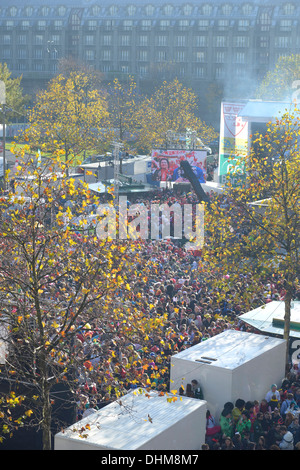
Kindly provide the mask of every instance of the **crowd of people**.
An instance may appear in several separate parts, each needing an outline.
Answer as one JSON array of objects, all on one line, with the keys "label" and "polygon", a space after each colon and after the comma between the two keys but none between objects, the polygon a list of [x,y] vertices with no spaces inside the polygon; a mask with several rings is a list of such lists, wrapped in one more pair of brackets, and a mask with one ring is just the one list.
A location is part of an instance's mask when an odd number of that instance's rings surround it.
[{"label": "crowd of people", "polygon": [[[170,356],[229,329],[234,329],[260,333],[255,329],[241,321],[239,315],[244,311],[232,288],[225,299],[220,301],[217,289],[210,281],[210,273],[204,273],[201,269],[201,257],[198,253],[186,250],[180,240],[174,241],[159,240],[161,241],[141,240],[143,266],[137,265],[137,271],[142,270],[148,280],[140,285],[137,278],[130,279],[131,288],[130,301],[139,307],[146,316],[153,317],[165,314],[166,320],[160,335],[149,336],[147,347],[133,341],[127,343],[118,333],[115,325],[89,324],[82,323],[78,329],[77,345],[83,358],[83,366],[78,372],[78,397],[77,416],[78,420],[99,409],[115,399],[114,392],[116,387],[125,393],[135,387],[149,385],[157,390],[169,390]],[[292,435],[292,446],[297,449],[300,444],[298,414],[300,386],[299,377],[295,371],[281,386],[280,395],[274,400],[272,396],[257,402],[246,402],[241,399],[234,403],[227,403],[217,421],[221,424],[215,425],[215,417],[207,415],[207,441],[203,448],[210,449],[284,449],[288,438]],[[142,197],[136,197],[128,203],[142,203],[148,207],[154,202],[166,202],[170,204],[177,202],[181,204],[198,202],[196,196],[193,192],[178,195],[170,189]],[[262,291],[253,297],[253,303],[263,304],[275,299],[284,299],[285,292],[282,280],[274,278],[262,280]],[[108,380],[101,384],[97,383],[93,371],[100,368],[107,371]],[[252,279],[246,275],[240,278],[240,289],[247,289]],[[288,394],[292,394],[295,404],[292,413],[290,405],[284,409],[290,399]],[[109,361],[105,351],[111,357],[111,349],[114,349],[114,359]],[[109,349],[102,347],[107,339],[110,338]]]},{"label": "crowd of people", "polygon": [[229,402],[225,403],[219,418],[219,424],[217,425],[214,417],[211,416],[208,410],[207,415],[206,442],[202,449],[208,450],[300,450],[300,428],[299,424],[300,404],[300,376],[292,370],[282,382],[281,386],[278,389],[276,384],[272,384],[270,389],[262,400],[246,401],[240,398],[233,403]]}]

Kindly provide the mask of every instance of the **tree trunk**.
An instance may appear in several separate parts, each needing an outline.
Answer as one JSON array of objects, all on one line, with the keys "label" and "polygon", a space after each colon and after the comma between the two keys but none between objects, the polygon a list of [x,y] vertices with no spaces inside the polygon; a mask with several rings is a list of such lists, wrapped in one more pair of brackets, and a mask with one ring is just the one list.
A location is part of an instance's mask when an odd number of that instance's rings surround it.
[{"label": "tree trunk", "polygon": [[51,450],[51,412],[50,395],[50,391],[48,386],[46,386],[43,390],[42,398],[43,402],[42,419],[42,432],[43,446],[43,450]]}]

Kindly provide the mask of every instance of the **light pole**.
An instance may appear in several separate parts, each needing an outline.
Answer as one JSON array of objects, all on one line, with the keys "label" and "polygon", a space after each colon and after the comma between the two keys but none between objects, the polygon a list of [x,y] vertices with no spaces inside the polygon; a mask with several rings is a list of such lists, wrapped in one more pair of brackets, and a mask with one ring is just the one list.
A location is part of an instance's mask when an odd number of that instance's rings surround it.
[{"label": "light pole", "polygon": [[3,125],[3,141],[2,139],[3,147],[3,186],[4,192],[6,189],[6,104],[4,103],[2,103],[2,107],[1,107],[3,118],[2,127]]},{"label": "light pole", "polygon": [[3,182],[4,190],[6,190],[6,156],[5,152],[6,136],[6,128],[5,130],[6,122],[5,116],[6,110],[6,87],[5,83],[1,79],[0,84],[0,101],[1,109],[3,116],[3,168]]}]

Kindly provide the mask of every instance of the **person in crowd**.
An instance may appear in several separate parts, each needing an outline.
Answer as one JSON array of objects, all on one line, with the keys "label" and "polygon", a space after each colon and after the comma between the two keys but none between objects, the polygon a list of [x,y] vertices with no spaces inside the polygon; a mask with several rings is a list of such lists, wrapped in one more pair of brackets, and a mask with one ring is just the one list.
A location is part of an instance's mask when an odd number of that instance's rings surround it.
[{"label": "person in crowd", "polygon": [[269,403],[274,395],[279,403],[281,401],[281,397],[276,384],[272,384],[270,389],[266,394],[265,399],[267,403]]},{"label": "person in crowd", "polygon": [[289,431],[288,430],[286,426],[282,425],[280,428],[280,433],[282,437],[282,438],[278,445],[281,450],[294,450],[294,441],[293,434]]}]

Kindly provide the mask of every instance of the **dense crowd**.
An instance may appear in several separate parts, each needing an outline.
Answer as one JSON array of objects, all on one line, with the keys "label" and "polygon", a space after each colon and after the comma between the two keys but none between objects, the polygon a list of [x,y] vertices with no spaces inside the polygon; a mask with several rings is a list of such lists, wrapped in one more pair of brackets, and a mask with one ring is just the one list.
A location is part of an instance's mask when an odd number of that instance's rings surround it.
[{"label": "dense crowd", "polygon": [[[169,390],[169,368],[171,356],[198,343],[229,329],[235,329],[260,333],[240,320],[239,315],[244,311],[232,289],[229,297],[219,302],[218,292],[210,281],[210,275],[200,270],[201,258],[198,253],[186,250],[180,241],[159,241],[143,240],[141,243],[143,266],[137,266],[137,271],[142,269],[148,281],[139,286],[138,279],[131,279],[131,303],[138,303],[144,314],[150,317],[166,314],[167,320],[160,335],[150,337],[147,349],[131,340],[128,344],[116,329],[113,334],[101,324],[79,324],[76,346],[83,358],[83,366],[78,372],[78,420],[99,409],[114,399],[113,389],[117,388],[125,393],[132,388],[151,383],[151,387],[160,390]],[[299,434],[298,411],[300,395],[300,379],[295,369],[280,387],[280,394],[275,402],[272,397],[251,403],[240,399],[235,403],[227,403],[217,421],[208,413],[207,420],[207,442],[204,447],[208,449],[267,449],[274,448],[283,449],[288,436],[292,435],[293,439],[292,446],[296,448],[300,439]],[[194,193],[175,194],[171,189],[144,198],[138,197],[128,203],[143,203],[148,207],[154,202],[181,203],[196,203],[197,199]],[[285,292],[282,281],[274,278],[262,280],[261,293],[253,297],[253,303],[261,304],[277,299],[284,299]],[[106,372],[108,379],[104,384],[98,384],[92,372],[98,369]],[[107,337],[111,338],[107,353],[114,349],[114,360],[108,360],[104,346]],[[251,282],[251,278],[246,276],[241,277],[239,286],[242,290],[247,288]],[[295,402],[293,412],[289,402],[291,393]],[[288,402],[288,409],[283,409]]]}]

